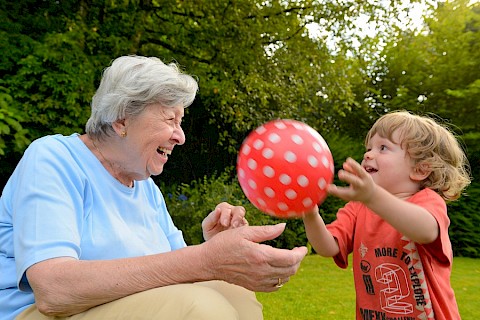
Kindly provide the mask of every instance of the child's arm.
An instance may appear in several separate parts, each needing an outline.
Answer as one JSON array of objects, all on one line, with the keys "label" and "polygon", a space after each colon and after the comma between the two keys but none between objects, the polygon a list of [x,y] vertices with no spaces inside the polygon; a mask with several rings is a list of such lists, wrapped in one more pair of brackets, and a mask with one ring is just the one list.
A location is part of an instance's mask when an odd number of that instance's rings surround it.
[{"label": "child's arm", "polygon": [[[372,178],[363,168],[359,163],[352,159],[347,159],[342,169],[339,173],[339,178],[343,181],[349,183],[349,187],[337,187],[333,185],[329,186],[329,193],[347,201],[361,201],[374,212],[390,224],[401,233],[413,241],[422,244],[432,243],[439,235],[438,225],[436,219],[425,209],[419,206],[404,200],[401,195],[393,195],[381,187],[375,184]],[[411,195],[405,195],[406,198]]]},{"label": "child's arm", "polygon": [[313,211],[304,215],[303,220],[305,227],[306,234],[309,241],[312,246],[319,255],[326,257],[331,257],[337,255],[339,252],[339,247],[337,242],[335,239],[327,229],[325,225],[324,221],[320,215],[318,207],[316,207]]}]

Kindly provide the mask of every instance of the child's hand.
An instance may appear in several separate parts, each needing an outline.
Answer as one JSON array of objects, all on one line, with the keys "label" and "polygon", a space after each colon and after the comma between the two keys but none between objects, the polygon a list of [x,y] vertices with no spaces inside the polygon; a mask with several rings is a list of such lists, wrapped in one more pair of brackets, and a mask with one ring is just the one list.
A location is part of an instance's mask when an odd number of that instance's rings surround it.
[{"label": "child's hand", "polygon": [[373,196],[376,185],[371,177],[360,164],[351,158],[348,158],[343,164],[343,170],[339,170],[338,175],[339,179],[349,184],[349,187],[339,187],[333,184],[328,187],[328,192],[333,195],[347,201],[359,201],[365,203],[369,202]]}]

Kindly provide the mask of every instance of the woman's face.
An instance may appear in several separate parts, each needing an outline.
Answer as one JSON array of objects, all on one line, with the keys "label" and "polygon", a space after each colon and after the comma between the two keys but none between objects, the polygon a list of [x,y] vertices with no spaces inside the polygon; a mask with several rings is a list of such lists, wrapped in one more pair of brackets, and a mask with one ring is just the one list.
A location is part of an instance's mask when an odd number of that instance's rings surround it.
[{"label": "woman's face", "polygon": [[181,124],[184,114],[184,110],[183,106],[173,107],[163,107],[158,104],[154,104],[147,107],[140,115],[133,117],[124,120],[124,129],[126,133],[122,144],[125,160],[123,164],[123,175],[133,180],[142,180],[154,175],[159,175],[163,170],[164,166],[175,146],[184,144],[185,140],[185,136]]}]

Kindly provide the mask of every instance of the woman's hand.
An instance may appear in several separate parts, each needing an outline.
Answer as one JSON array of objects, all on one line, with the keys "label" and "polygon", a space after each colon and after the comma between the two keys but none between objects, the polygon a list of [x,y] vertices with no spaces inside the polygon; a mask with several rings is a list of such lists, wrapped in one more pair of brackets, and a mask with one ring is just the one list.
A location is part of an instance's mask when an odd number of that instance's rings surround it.
[{"label": "woman's hand", "polygon": [[202,222],[203,235],[205,240],[208,240],[220,232],[230,229],[236,228],[248,225],[248,223],[244,216],[246,212],[244,207],[240,206],[233,206],[226,202],[222,202],[216,206],[215,210],[210,213]]},{"label": "woman's hand", "polygon": [[204,270],[211,274],[211,278],[223,280],[246,288],[253,291],[270,292],[278,290],[283,284],[289,281],[290,277],[296,273],[303,259],[307,253],[306,247],[298,247],[291,250],[274,248],[261,242],[276,238],[284,231],[286,223],[276,225],[256,226],[248,226],[225,231],[220,233],[209,241],[202,244],[203,252]]}]

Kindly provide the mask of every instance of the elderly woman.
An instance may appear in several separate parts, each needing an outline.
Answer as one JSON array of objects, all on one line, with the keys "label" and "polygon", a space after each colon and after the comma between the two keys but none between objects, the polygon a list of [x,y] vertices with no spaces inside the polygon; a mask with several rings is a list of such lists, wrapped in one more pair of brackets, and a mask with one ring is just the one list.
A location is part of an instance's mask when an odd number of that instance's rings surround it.
[{"label": "elderly woman", "polygon": [[188,247],[168,213],[162,194],[149,176],[161,174],[173,148],[186,142],[181,125],[185,107],[191,105],[197,91],[197,83],[191,76],[181,73],[175,64],[167,65],[155,58],[125,56],[117,59],[106,69],[92,103],[92,114],[86,125],[86,134],[56,135],[40,138],[30,145],[4,189],[0,203],[0,319],[183,319],[262,319],[262,308],[255,297],[254,291],[274,292],[295,273],[307,251],[304,247],[291,250],[276,249],[259,243],[283,233],[284,224],[269,226],[247,226],[244,208],[221,202],[202,222],[205,243]]}]

